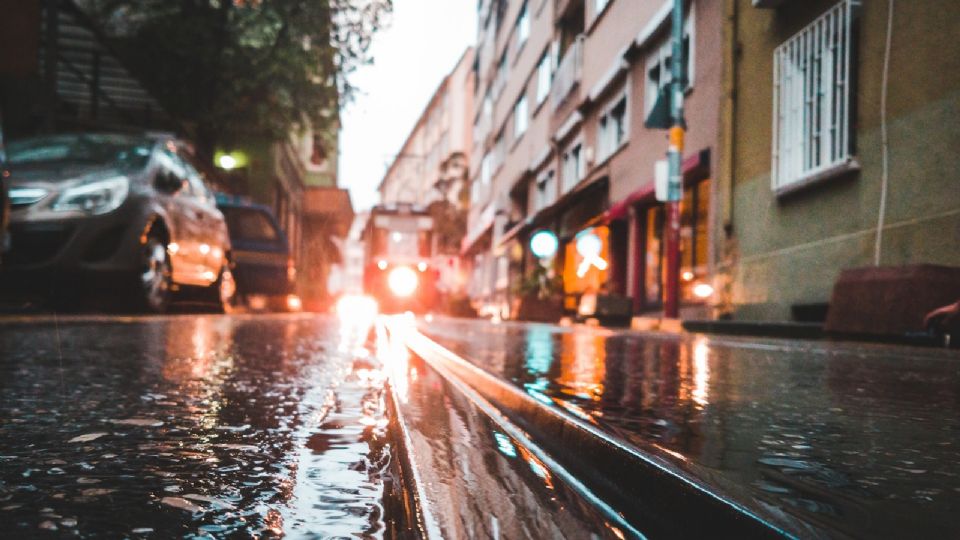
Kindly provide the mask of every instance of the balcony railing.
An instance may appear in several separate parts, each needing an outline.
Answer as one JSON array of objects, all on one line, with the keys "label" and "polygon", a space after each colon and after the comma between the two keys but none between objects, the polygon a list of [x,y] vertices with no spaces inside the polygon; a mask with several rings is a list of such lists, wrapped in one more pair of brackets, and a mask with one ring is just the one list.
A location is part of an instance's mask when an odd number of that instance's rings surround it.
[{"label": "balcony railing", "polygon": [[569,46],[556,71],[551,89],[551,99],[554,110],[558,109],[568,97],[573,89],[578,86],[582,75],[583,45],[585,36],[579,35]]}]

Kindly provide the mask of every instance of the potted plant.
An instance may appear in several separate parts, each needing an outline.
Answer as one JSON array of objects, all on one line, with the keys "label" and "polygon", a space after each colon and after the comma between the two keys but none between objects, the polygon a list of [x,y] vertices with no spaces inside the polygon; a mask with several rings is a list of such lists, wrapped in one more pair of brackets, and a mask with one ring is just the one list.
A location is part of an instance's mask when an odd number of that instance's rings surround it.
[{"label": "potted plant", "polygon": [[517,301],[514,310],[517,319],[530,321],[555,322],[560,319],[562,312],[562,278],[553,274],[548,268],[541,264],[537,264],[531,272],[515,285],[514,292]]}]

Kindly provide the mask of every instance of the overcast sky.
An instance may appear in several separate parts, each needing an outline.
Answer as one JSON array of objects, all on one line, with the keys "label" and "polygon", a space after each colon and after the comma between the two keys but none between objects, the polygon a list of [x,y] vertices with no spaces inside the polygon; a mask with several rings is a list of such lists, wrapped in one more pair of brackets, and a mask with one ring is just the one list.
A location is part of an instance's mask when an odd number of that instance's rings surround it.
[{"label": "overcast sky", "polygon": [[453,68],[465,49],[474,43],[476,35],[476,0],[394,0],[394,9],[390,26],[375,36],[370,49],[375,63],[356,71],[349,79],[359,89],[354,101],[346,106],[342,114],[339,173],[340,185],[349,189],[355,211],[367,209],[378,201],[377,188],[392,158],[399,150],[409,132],[441,80]]}]

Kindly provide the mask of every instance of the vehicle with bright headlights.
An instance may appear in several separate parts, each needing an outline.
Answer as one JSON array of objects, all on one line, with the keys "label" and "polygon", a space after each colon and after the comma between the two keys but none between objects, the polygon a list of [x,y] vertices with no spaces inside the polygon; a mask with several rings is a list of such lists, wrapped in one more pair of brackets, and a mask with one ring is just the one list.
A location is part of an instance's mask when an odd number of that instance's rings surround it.
[{"label": "vehicle with bright headlights", "polygon": [[229,300],[235,289],[229,265],[230,244],[223,215],[216,207],[215,198],[187,157],[186,144],[167,136],[80,133],[52,135],[8,142],[2,171],[10,193],[10,248],[5,255],[0,286],[2,296],[53,291],[55,299],[85,293],[116,296],[135,309],[151,312],[165,312],[175,291],[194,287],[219,307]]},{"label": "vehicle with bright headlights", "polygon": [[393,313],[409,311],[424,313],[435,310],[438,300],[438,272],[432,261],[433,237],[433,218],[425,211],[406,204],[392,206],[378,206],[373,208],[364,233],[364,243],[366,248],[364,274],[364,291],[375,299],[383,313]]}]

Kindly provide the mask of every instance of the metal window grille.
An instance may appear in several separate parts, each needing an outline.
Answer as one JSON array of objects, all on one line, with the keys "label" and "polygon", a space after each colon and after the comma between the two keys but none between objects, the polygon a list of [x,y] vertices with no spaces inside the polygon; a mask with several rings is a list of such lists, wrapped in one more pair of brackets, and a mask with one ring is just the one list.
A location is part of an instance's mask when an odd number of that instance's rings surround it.
[{"label": "metal window grille", "polygon": [[774,50],[774,81],[772,171],[772,188],[777,190],[802,182],[852,159],[852,149],[850,127],[852,23],[859,0],[844,0]]}]

